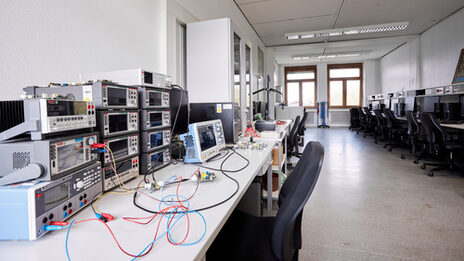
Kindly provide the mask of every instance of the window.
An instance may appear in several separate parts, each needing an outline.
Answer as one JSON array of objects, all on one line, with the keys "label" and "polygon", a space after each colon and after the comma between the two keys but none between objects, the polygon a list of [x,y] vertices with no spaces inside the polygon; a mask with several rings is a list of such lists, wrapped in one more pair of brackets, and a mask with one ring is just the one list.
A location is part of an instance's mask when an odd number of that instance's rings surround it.
[{"label": "window", "polygon": [[290,106],[294,106],[315,107],[316,103],[316,66],[301,66],[299,67],[285,67],[285,95],[286,103]]},{"label": "window", "polygon": [[329,102],[329,106],[333,108],[343,108],[358,107],[362,105],[362,64],[339,64],[335,65],[328,65],[328,86]]}]

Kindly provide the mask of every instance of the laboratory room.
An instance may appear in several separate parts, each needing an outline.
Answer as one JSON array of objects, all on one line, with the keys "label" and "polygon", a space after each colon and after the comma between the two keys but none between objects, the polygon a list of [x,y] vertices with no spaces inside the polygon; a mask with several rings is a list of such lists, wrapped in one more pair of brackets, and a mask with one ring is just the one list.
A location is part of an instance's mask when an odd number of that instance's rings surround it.
[{"label": "laboratory room", "polygon": [[420,261],[464,260],[464,0],[241,0],[45,0],[0,0],[0,260],[51,260],[294,261],[299,260],[334,261]]}]

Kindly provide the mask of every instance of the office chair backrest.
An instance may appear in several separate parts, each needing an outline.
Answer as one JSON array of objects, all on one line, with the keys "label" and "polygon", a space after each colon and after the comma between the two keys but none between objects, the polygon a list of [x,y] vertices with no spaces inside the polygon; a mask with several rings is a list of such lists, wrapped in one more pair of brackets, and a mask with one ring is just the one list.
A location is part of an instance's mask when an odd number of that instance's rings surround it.
[{"label": "office chair backrest", "polygon": [[434,144],[435,142],[435,136],[434,125],[430,117],[432,115],[428,113],[421,113],[420,116],[421,123],[424,128],[427,135],[427,142],[430,144]]},{"label": "office chair backrest", "polygon": [[408,135],[413,136],[414,136],[418,135],[420,131],[420,127],[418,122],[414,115],[413,111],[409,110],[405,112],[407,121],[408,123]]},{"label": "office chair backrest", "polygon": [[309,112],[305,111],[303,117],[300,122],[297,130],[297,134],[300,136],[303,136],[304,135],[306,119],[307,119]]},{"label": "office chair backrest", "polygon": [[368,108],[369,107],[364,107],[361,109],[363,109],[367,119],[370,120],[374,119],[373,118],[373,117]]},{"label": "office chair backrest", "polygon": [[[309,142],[295,168],[290,176],[295,175],[290,181],[289,185],[285,185],[286,181],[284,183],[286,194],[282,199],[280,208],[276,216],[271,237],[271,244],[274,255],[280,260],[290,260],[301,246],[301,221],[303,209],[315,186],[321,170],[324,156],[324,147],[318,142]],[[305,166],[297,168],[301,163]]]},{"label": "office chair backrest", "polygon": [[361,120],[365,119],[365,114],[362,108],[361,107],[357,107],[359,117]]},{"label": "office chair backrest", "polygon": [[434,115],[430,114],[430,119],[432,123],[434,128],[435,142],[436,144],[441,145],[446,145],[448,139],[447,137],[447,133],[443,127],[440,124]]},{"label": "office chair backrest", "polygon": [[287,141],[292,148],[297,145],[298,142],[297,131],[299,125],[300,119],[301,118],[300,115],[297,115],[295,119],[295,121],[289,134]]},{"label": "office chair backrest", "polygon": [[397,120],[395,116],[393,114],[391,110],[385,108],[384,113],[387,120],[387,127],[390,128],[395,128],[397,125]]},{"label": "office chair backrest", "polygon": [[385,120],[383,116],[382,117],[381,113],[379,109],[374,109],[375,119],[376,117],[377,125],[380,129],[381,128],[385,127]]}]

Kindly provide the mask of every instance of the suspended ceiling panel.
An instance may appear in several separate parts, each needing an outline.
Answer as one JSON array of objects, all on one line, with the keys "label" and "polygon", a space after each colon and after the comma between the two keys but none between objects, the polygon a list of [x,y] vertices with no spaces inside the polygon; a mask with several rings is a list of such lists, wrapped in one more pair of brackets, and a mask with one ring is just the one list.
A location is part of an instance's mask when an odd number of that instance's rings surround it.
[{"label": "suspended ceiling panel", "polygon": [[[379,38],[419,34],[446,17],[464,6],[464,0],[235,0],[259,35],[267,46],[322,42],[327,41],[331,42],[337,41]],[[345,36],[341,36],[326,38],[291,40],[285,39],[285,33],[320,30],[396,22],[410,21],[409,27],[403,31]]]}]

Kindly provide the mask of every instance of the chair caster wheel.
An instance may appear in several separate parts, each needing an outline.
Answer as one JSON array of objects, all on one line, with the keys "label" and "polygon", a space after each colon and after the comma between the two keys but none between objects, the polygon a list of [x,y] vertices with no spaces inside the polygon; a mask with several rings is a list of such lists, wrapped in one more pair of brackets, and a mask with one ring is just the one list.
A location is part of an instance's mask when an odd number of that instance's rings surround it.
[{"label": "chair caster wheel", "polygon": [[383,148],[386,148],[387,146],[388,145],[384,145]]},{"label": "chair caster wheel", "polygon": [[406,159],[406,156],[405,155],[401,155],[401,159]]},{"label": "chair caster wheel", "polygon": [[378,144],[378,141],[375,141],[375,144]]},{"label": "chair caster wheel", "polygon": [[388,151],[391,152],[392,150],[392,148],[389,148]]},{"label": "chair caster wheel", "polygon": [[425,169],[427,167],[425,165],[421,165],[420,167],[421,169]]},{"label": "chair caster wheel", "polygon": [[433,171],[430,171],[428,174],[429,177],[433,177],[434,175]]},{"label": "chair caster wheel", "polygon": [[366,135],[363,135],[363,138],[366,138]]},{"label": "chair caster wheel", "polygon": [[418,164],[419,163],[418,160],[414,160],[413,162],[414,164]]}]

